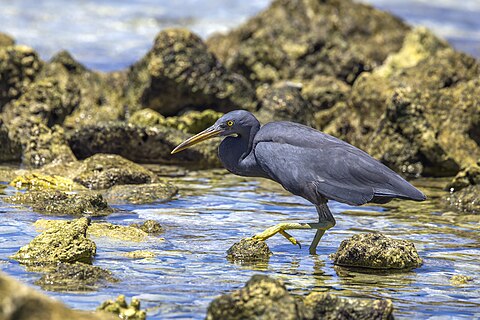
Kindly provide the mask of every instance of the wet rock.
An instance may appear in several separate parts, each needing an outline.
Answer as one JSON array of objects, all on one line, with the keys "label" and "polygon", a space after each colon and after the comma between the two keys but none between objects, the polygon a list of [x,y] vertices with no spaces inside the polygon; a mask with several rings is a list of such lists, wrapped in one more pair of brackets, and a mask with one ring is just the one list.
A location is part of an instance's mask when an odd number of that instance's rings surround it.
[{"label": "wet rock", "polygon": [[472,185],[455,192],[451,193],[446,197],[446,201],[449,205],[453,209],[462,213],[471,214],[480,214],[480,185]]},{"label": "wet rock", "polygon": [[471,185],[480,185],[480,162],[476,164],[463,169],[459,172],[445,188],[447,191],[454,192],[458,191]]},{"label": "wet rock", "polygon": [[86,190],[83,186],[73,181],[72,179],[56,175],[49,175],[38,172],[26,172],[21,175],[14,178],[10,183],[10,185],[16,187],[17,189],[40,190],[56,190],[65,191],[82,190]]},{"label": "wet rock", "polygon": [[63,304],[51,298],[24,285],[3,273],[0,273],[0,318],[6,320],[30,320],[34,319],[51,320],[113,320],[118,318],[106,313],[78,311],[69,309]]},{"label": "wet rock", "polygon": [[272,253],[269,248],[266,242],[256,239],[250,238],[242,239],[227,250],[227,258],[232,261],[249,262],[264,261],[268,261]]},{"label": "wet rock", "polygon": [[140,229],[134,227],[128,226],[124,226],[116,225],[109,223],[92,223],[88,229],[88,235],[95,237],[106,237],[112,239],[124,241],[136,242],[140,242],[144,241],[148,239],[148,233]]},{"label": "wet rock", "polygon": [[100,154],[96,154],[82,161],[81,165],[75,176],[74,181],[92,190],[107,189],[115,185],[132,184],[142,184],[155,182],[157,178],[155,174],[139,165],[136,164],[117,155]]},{"label": "wet rock", "polygon": [[105,197],[110,204],[141,204],[160,203],[170,201],[178,193],[178,188],[168,183],[152,183],[154,184],[136,185],[117,185],[112,187],[105,193]]},{"label": "wet rock", "polygon": [[87,229],[90,222],[86,217],[74,220],[65,222],[61,224],[57,224],[46,230],[36,237],[28,244],[20,248],[20,250],[11,257],[23,264],[31,266],[54,264],[60,262],[67,262],[72,263],[77,261],[91,264],[96,251],[96,247],[94,242],[86,238]]},{"label": "wet rock", "polygon": [[369,70],[382,63],[389,53],[397,51],[408,28],[397,18],[366,5],[351,1],[310,1],[276,0],[268,8],[238,28],[225,35],[215,35],[208,40],[208,46],[225,64],[230,69],[257,83],[273,83],[280,80],[299,79],[311,79],[317,75],[331,76],[351,84],[362,71]]},{"label": "wet rock", "polygon": [[134,259],[138,259],[153,258],[158,254],[153,253],[155,252],[144,250],[137,250],[129,252],[122,254],[122,255],[128,258]]},{"label": "wet rock", "polygon": [[254,275],[246,284],[244,288],[232,292],[232,293],[223,295],[213,300],[208,307],[206,320],[226,319],[304,319],[304,314],[303,305],[290,295],[282,282],[263,275]]},{"label": "wet rock", "polygon": [[465,54],[457,52],[446,43],[424,28],[418,28],[409,32],[400,51],[388,57],[384,64],[370,73],[364,73],[354,82],[348,103],[340,109],[332,108],[330,117],[321,117],[331,121],[320,125],[324,131],[344,139],[368,152],[389,166],[408,175],[450,176],[456,174],[460,168],[474,164],[480,156],[480,137],[477,133],[480,121],[480,103],[474,98],[480,94],[480,64],[473,58]]},{"label": "wet rock", "polygon": [[454,286],[461,286],[473,281],[473,277],[464,275],[453,275],[450,280],[450,284]]},{"label": "wet rock", "polygon": [[188,149],[183,152],[173,155],[169,153],[179,144],[189,137],[190,135],[168,127],[158,126],[145,128],[123,123],[116,122],[89,126],[84,127],[80,130],[76,130],[71,133],[69,139],[69,143],[76,156],[82,159],[98,153],[118,154],[130,160],[140,163],[150,163],[190,165],[202,168],[208,168],[221,166],[217,156],[218,141],[214,139]]},{"label": "wet rock", "polygon": [[18,46],[8,46],[4,47],[0,46],[0,111],[2,111],[4,105],[13,99],[17,99],[34,80],[42,66],[42,63],[39,58],[37,53],[29,47],[16,45]]},{"label": "wet rock", "polygon": [[108,300],[102,303],[100,307],[97,308],[97,310],[100,310],[118,315],[121,319],[136,320],[146,320],[146,312],[140,309],[140,302],[137,298],[132,298],[130,305],[128,305],[125,299],[125,295],[121,295],[116,298],[115,302],[112,300]]},{"label": "wet rock", "polygon": [[260,110],[257,114],[260,122],[265,123],[273,121],[288,121],[290,120],[308,125],[313,125],[313,106],[306,100],[302,97],[301,90],[302,89],[301,84],[284,82],[258,89],[259,93],[258,94],[261,100],[260,105],[261,106]]},{"label": "wet rock", "polygon": [[150,108],[159,112],[164,116],[173,115],[188,107],[205,109],[213,107],[223,112],[241,108],[253,110],[255,106],[255,92],[248,82],[241,76],[227,71],[212,53],[208,51],[206,46],[198,36],[185,29],[169,29],[161,32],[157,35],[153,47],[144,58],[131,67],[128,74],[128,84],[125,91],[130,104],[139,108]]},{"label": "wet rock", "polygon": [[105,287],[112,283],[118,282],[118,279],[115,278],[110,271],[94,266],[79,262],[74,263],[60,263],[52,270],[42,276],[39,280],[35,281],[35,285],[40,286],[43,290],[52,291],[92,291],[97,290],[101,287]]},{"label": "wet rock", "polygon": [[153,235],[161,233],[164,231],[161,225],[157,221],[153,220],[146,220],[141,224],[137,224],[137,223],[129,225],[132,227],[138,228],[143,231],[149,234],[153,234]]},{"label": "wet rock", "polygon": [[376,300],[368,299],[360,299],[344,298],[328,293],[318,293],[314,292],[309,294],[303,301],[308,313],[307,319],[346,319],[383,320],[393,320],[393,302],[389,299]]},{"label": "wet rock", "polygon": [[3,47],[12,46],[15,44],[15,40],[11,37],[8,35],[4,33],[0,32],[0,47]]},{"label": "wet rock", "polygon": [[347,240],[343,240],[336,253],[331,255],[334,264],[342,266],[381,269],[408,269],[418,267],[423,263],[417,252],[413,243],[406,240],[398,240],[389,238],[382,234],[371,233],[365,234],[358,234]]},{"label": "wet rock", "polygon": [[29,191],[25,193],[19,193],[13,196],[5,198],[3,200],[10,203],[31,206],[34,211],[51,215],[63,215],[86,216],[104,216],[113,212],[113,209],[110,207],[101,194],[89,193],[68,194],[58,190],[54,191],[45,190],[41,191]]}]

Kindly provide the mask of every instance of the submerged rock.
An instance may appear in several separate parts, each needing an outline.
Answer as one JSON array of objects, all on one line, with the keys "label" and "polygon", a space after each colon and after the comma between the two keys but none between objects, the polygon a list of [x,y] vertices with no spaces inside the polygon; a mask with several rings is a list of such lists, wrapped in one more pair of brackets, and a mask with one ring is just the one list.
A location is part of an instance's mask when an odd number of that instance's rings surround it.
[{"label": "submerged rock", "polygon": [[307,319],[333,319],[382,320],[393,320],[393,302],[389,299],[380,299],[382,300],[344,298],[328,293],[318,293],[314,292],[309,294],[304,300],[304,304],[308,314]]},{"label": "submerged rock", "polygon": [[20,248],[20,250],[11,257],[23,264],[30,266],[54,264],[60,262],[65,262],[72,263],[77,261],[91,264],[96,251],[96,247],[95,243],[86,237],[87,230],[90,220],[86,218],[82,218],[69,221],[54,225],[46,230],[36,237],[28,244]]},{"label": "submerged rock", "polygon": [[161,203],[171,200],[178,193],[178,188],[168,183],[152,183],[154,184],[136,185],[116,185],[109,189],[105,194],[105,198],[112,204],[138,204]]},{"label": "submerged rock", "polygon": [[128,305],[125,299],[125,295],[121,295],[116,298],[115,302],[112,300],[108,300],[102,303],[100,307],[96,308],[99,310],[118,315],[118,317],[122,319],[135,320],[146,320],[146,312],[140,309],[140,302],[137,298],[132,298],[130,305]]},{"label": "submerged rock", "polygon": [[35,319],[50,320],[114,320],[118,318],[102,312],[92,312],[73,310],[68,308],[63,304],[27,286],[0,272],[0,318],[6,320],[31,320]]},{"label": "submerged rock", "polygon": [[69,143],[76,156],[82,159],[98,153],[118,154],[130,160],[140,163],[178,164],[193,165],[204,168],[219,167],[220,163],[217,156],[217,152],[218,142],[214,140],[195,146],[175,155],[169,153],[179,144],[188,138],[190,135],[174,129],[162,126],[148,127],[140,127],[130,124],[116,123],[108,123],[89,126],[83,128],[72,132],[69,139]]},{"label": "submerged rock", "polygon": [[88,235],[95,237],[105,237],[116,240],[124,241],[137,242],[141,242],[147,240],[149,237],[148,233],[138,228],[130,226],[126,226],[116,225],[109,223],[92,223],[88,229]]},{"label": "submerged rock", "polygon": [[232,261],[247,262],[268,261],[272,253],[267,245],[264,241],[252,238],[244,238],[230,247],[227,251],[227,258]]},{"label": "submerged rock", "polygon": [[397,51],[408,28],[401,20],[367,5],[351,1],[312,1],[276,0],[268,8],[241,26],[225,35],[215,35],[208,40],[208,46],[225,64],[230,69],[257,83],[272,83],[282,80],[298,79],[307,80],[319,75],[331,76],[351,84],[362,71],[369,70],[382,63],[389,53]]},{"label": "submerged rock", "polygon": [[131,67],[128,73],[128,80],[125,92],[130,104],[139,108],[150,108],[159,112],[165,116],[174,115],[188,107],[199,108],[206,108],[213,107],[223,112],[241,108],[253,110],[255,106],[255,92],[248,82],[240,75],[232,73],[223,67],[213,54],[208,51],[206,46],[198,36],[185,29],[168,29],[159,33],[156,38],[153,47],[145,57]]},{"label": "submerged rock", "polygon": [[164,231],[161,225],[157,221],[153,220],[146,220],[141,224],[137,224],[137,223],[129,225],[132,227],[138,228],[143,231],[149,234],[154,235],[161,233]]},{"label": "submerged rock", "polygon": [[450,284],[454,286],[462,286],[469,283],[473,281],[473,277],[464,275],[453,275],[450,280]]},{"label": "submerged rock", "polygon": [[382,269],[407,269],[419,267],[422,263],[422,259],[419,256],[412,242],[405,240],[398,240],[389,238],[382,234],[374,233],[368,233],[366,234],[358,234],[347,240],[343,240],[336,253],[331,255],[334,264],[342,266],[351,267]]},{"label": "submerged rock", "polygon": [[206,320],[241,319],[282,319],[286,320],[290,319],[295,320],[304,318],[303,309],[303,305],[292,296],[288,292],[283,283],[267,276],[259,275],[254,275],[246,284],[243,288],[233,291],[232,293],[223,295],[213,300],[208,307]]},{"label": "submerged rock", "polygon": [[110,207],[101,194],[89,193],[68,194],[59,190],[53,191],[43,190],[45,191],[29,191],[25,193],[19,193],[13,196],[5,198],[3,200],[10,203],[31,206],[33,210],[44,214],[63,215],[75,215],[80,216],[84,215],[91,216],[104,216],[113,212],[113,209]]},{"label": "submerged rock", "polygon": [[73,263],[64,263],[62,262],[55,266],[55,268],[42,276],[42,277],[34,283],[39,286],[44,290],[53,291],[92,291],[97,290],[101,287],[104,287],[119,280],[115,278],[110,271],[94,266],[79,262]]},{"label": "submerged rock", "polygon": [[46,190],[44,191],[53,190],[69,191],[78,190],[85,190],[85,188],[81,185],[68,178],[56,175],[48,175],[38,172],[27,172],[22,175],[18,176],[11,181],[9,185],[16,187],[17,189],[40,190]]},{"label": "submerged rock", "polygon": [[132,184],[142,184],[155,182],[157,180],[157,176],[152,172],[137,164],[136,164],[117,155],[97,154],[83,160],[76,174],[74,181],[92,190],[107,189],[115,185]]},{"label": "submerged rock", "polygon": [[135,259],[141,259],[150,258],[154,258],[157,254],[151,251],[143,250],[137,250],[129,252],[122,254],[122,255],[128,258]]}]

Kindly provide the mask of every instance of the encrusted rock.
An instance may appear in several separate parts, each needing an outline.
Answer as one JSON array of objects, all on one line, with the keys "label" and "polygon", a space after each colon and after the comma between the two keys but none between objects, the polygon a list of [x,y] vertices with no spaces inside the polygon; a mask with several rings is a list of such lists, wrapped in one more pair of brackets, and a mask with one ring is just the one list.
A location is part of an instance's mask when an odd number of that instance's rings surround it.
[{"label": "encrusted rock", "polygon": [[138,204],[161,203],[171,200],[178,192],[178,188],[168,183],[152,183],[154,184],[134,185],[116,185],[109,189],[105,194],[105,198],[112,204]]},{"label": "encrusted rock", "polygon": [[13,196],[5,198],[3,200],[10,203],[31,206],[33,210],[44,214],[63,215],[75,215],[79,216],[83,215],[94,216],[104,216],[113,212],[113,209],[110,207],[101,194],[86,192],[74,194],[70,194],[57,190],[55,191],[46,190],[42,191],[31,191],[24,193],[19,193]]},{"label": "encrusted rock", "polygon": [[34,319],[51,320],[118,320],[118,318],[106,313],[100,312],[88,312],[69,309],[63,304],[31,288],[24,285],[10,277],[0,272],[0,318],[7,320],[30,320]]},{"label": "encrusted rock", "polygon": [[139,242],[144,241],[148,239],[148,233],[138,228],[127,226],[116,225],[109,223],[92,223],[88,229],[88,235],[96,237],[105,237],[117,240],[135,242]]},{"label": "encrusted rock", "polygon": [[267,276],[259,275],[254,275],[246,284],[244,288],[236,290],[229,294],[222,295],[211,302],[208,308],[206,320],[241,319],[280,319],[289,320],[304,319],[302,303],[289,294],[283,283]]},{"label": "encrusted rock", "polygon": [[124,256],[133,259],[138,259],[153,258],[157,255],[154,252],[145,250],[137,250],[133,251],[122,254]]},{"label": "encrusted rock", "polygon": [[59,190],[63,191],[84,190],[85,188],[81,185],[73,181],[72,179],[56,175],[49,175],[38,172],[27,172],[22,175],[15,177],[9,184],[19,189],[38,190]]},{"label": "encrusted rock", "polygon": [[450,284],[454,286],[462,286],[468,284],[468,283],[473,281],[473,277],[464,275],[453,275],[450,280]]},{"label": "encrusted rock", "polygon": [[473,185],[462,189],[459,191],[451,193],[446,197],[446,200],[452,208],[463,213],[472,214],[480,214],[480,185]]},{"label": "encrusted rock", "polygon": [[412,242],[405,240],[398,240],[389,238],[382,234],[374,233],[369,233],[365,234],[358,234],[347,240],[343,240],[336,253],[331,255],[334,264],[342,266],[381,269],[407,269],[419,267],[422,263],[422,259],[419,256]]},{"label": "encrusted rock", "polygon": [[136,164],[117,155],[97,154],[82,161],[81,165],[75,176],[74,181],[81,184],[86,187],[93,190],[103,189],[107,189],[115,185],[130,184],[142,184],[154,182],[156,181],[157,177],[154,173],[141,166]]},{"label": "encrusted rock", "polygon": [[127,303],[124,295],[119,295],[115,301],[111,300],[108,300],[102,303],[100,307],[97,308],[97,310],[100,310],[118,315],[118,317],[122,319],[133,320],[146,320],[146,312],[140,309],[140,301],[133,297],[129,306]]},{"label": "encrusted rock", "polygon": [[137,224],[137,223],[129,225],[132,227],[138,228],[145,232],[149,234],[154,234],[152,235],[158,234],[163,232],[163,228],[162,227],[157,221],[153,220],[146,220],[141,224]]},{"label": "encrusted rock", "polygon": [[205,142],[200,145],[195,146],[175,155],[169,153],[179,144],[189,137],[190,135],[172,128],[162,126],[148,127],[141,127],[130,124],[116,122],[87,126],[82,128],[71,133],[69,143],[76,156],[82,159],[97,153],[101,153],[118,154],[130,160],[140,163],[185,164],[194,165],[198,167],[219,167],[220,165],[217,154],[218,142],[214,138],[209,142]]},{"label": "encrusted rock", "polygon": [[79,262],[73,263],[64,263],[62,262],[55,266],[55,268],[42,276],[42,277],[34,283],[39,286],[44,290],[53,291],[90,291],[97,290],[110,284],[119,281],[112,274],[110,271],[94,266]]},{"label": "encrusted rock", "polygon": [[11,37],[8,35],[4,33],[0,32],[0,47],[3,47],[12,46],[15,44],[15,40]]},{"label": "encrusted rock", "polygon": [[90,222],[88,218],[81,218],[76,220],[66,221],[60,224],[57,224],[46,230],[36,237],[28,244],[20,248],[18,252],[14,254],[11,258],[16,260],[25,265],[46,265],[61,262],[67,262],[72,263],[77,261],[91,264],[96,251],[95,243],[86,237],[87,228]]},{"label": "encrusted rock", "polygon": [[153,47],[144,58],[131,67],[129,71],[126,92],[127,98],[131,100],[131,105],[137,105],[141,108],[151,108],[166,116],[176,114],[187,107],[202,108],[214,107],[224,112],[240,108],[255,109],[255,93],[252,87],[242,76],[232,73],[225,69],[212,53],[208,51],[206,46],[198,36],[185,29],[169,29],[160,32],[157,36]]},{"label": "encrusted rock", "polygon": [[458,191],[471,185],[480,185],[480,162],[470,166],[460,171],[445,188],[447,191],[454,192]]},{"label": "encrusted rock", "polygon": [[3,120],[0,115],[0,118],[0,162],[4,163],[5,162],[20,162],[21,158],[22,151],[20,143],[14,139],[10,138],[8,129],[4,124]]},{"label": "encrusted rock", "polygon": [[309,294],[304,300],[304,304],[308,314],[307,319],[328,319],[345,320],[349,319],[366,320],[393,320],[393,302],[389,299],[376,300],[370,299],[343,298],[329,293],[318,293],[314,292]]},{"label": "encrusted rock", "polygon": [[137,111],[131,115],[131,116],[128,120],[128,122],[134,125],[142,127],[150,127],[160,125],[166,125],[166,118],[158,112],[149,108],[145,108]]},{"label": "encrusted rock", "polygon": [[249,262],[264,261],[268,261],[272,253],[267,245],[264,241],[252,238],[244,238],[230,247],[227,252],[227,258],[232,261]]}]

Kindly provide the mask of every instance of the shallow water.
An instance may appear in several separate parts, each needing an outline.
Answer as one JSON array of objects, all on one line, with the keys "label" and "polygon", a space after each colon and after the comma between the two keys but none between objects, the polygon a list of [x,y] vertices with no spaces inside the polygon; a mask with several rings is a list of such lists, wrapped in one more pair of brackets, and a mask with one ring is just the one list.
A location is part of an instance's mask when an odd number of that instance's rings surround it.
[{"label": "shallow water", "polygon": [[[277,185],[266,180],[241,178],[215,170],[188,173],[185,177],[173,178],[181,189],[177,199],[168,203],[145,206],[117,206],[118,212],[105,219],[110,222],[124,225],[153,218],[165,227],[164,242],[132,243],[101,239],[95,239],[98,249],[94,264],[111,270],[121,281],[97,292],[71,293],[48,293],[75,308],[93,310],[103,300],[110,299],[120,294],[141,299],[143,308],[147,308],[149,319],[203,319],[209,302],[216,296],[241,287],[254,274],[265,274],[283,279],[291,292],[304,295],[311,291],[332,291],[340,295],[393,299],[396,319],[471,319],[480,317],[480,265],[477,260],[480,253],[479,216],[461,216],[444,210],[438,200],[444,180],[416,181],[430,198],[426,203],[394,202],[388,208],[374,207],[353,207],[333,202],[329,205],[337,220],[337,226],[325,235],[318,248],[319,256],[308,255],[308,247],[314,232],[296,231],[291,233],[305,245],[300,249],[290,244],[282,236],[275,236],[267,241],[274,254],[268,263],[248,266],[227,262],[225,252],[231,245],[243,237],[250,236],[274,224],[289,221],[314,221],[317,216],[315,208],[300,198],[289,195]],[[365,274],[335,267],[327,256],[335,251],[341,241],[358,232],[380,231],[390,236],[412,240],[424,261],[424,266],[409,272]],[[37,234],[32,225],[35,220],[46,216],[5,204],[0,200],[0,265],[3,270],[31,285],[40,274],[26,272],[25,268],[7,258]],[[119,254],[138,249],[148,249],[159,253],[155,258],[135,260],[124,258]],[[474,281],[461,287],[452,286],[448,280],[455,274],[474,276]],[[16,191],[9,187],[2,192],[9,194]]]},{"label": "shallow water", "polygon": [[[271,0],[240,1],[234,0],[190,0],[174,1],[140,0],[119,2],[115,0],[98,1],[92,0],[49,0],[45,1],[29,0],[0,0],[0,31],[13,35],[19,43],[33,46],[45,60],[60,50],[65,49],[70,51],[74,57],[89,67],[97,70],[108,71],[125,68],[139,59],[149,50],[157,33],[168,27],[187,27],[205,38],[214,32],[224,32],[238,25],[268,6]],[[361,0],[399,16],[414,25],[425,25],[450,42],[458,49],[480,58],[480,0],[441,0],[437,1],[417,0]]]}]

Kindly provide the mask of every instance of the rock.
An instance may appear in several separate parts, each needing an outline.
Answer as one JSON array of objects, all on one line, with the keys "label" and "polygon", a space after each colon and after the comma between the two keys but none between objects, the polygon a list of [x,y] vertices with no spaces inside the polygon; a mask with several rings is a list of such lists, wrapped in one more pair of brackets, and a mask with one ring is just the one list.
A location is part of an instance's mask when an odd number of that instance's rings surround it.
[{"label": "rock", "polygon": [[321,124],[322,129],[327,133],[337,136],[363,149],[389,166],[408,175],[452,176],[461,168],[473,165],[480,156],[480,136],[478,132],[480,121],[480,102],[474,98],[480,94],[480,64],[473,57],[457,52],[446,43],[424,28],[413,29],[406,37],[402,49],[397,53],[390,55],[382,66],[369,73],[365,72],[354,82],[348,103],[344,106],[330,109],[330,117],[324,115],[321,119],[330,119]]},{"label": "rock", "polygon": [[188,138],[189,135],[171,128],[160,126],[150,127],[146,128],[117,122],[95,125],[84,127],[80,130],[76,130],[70,134],[69,143],[76,156],[82,159],[98,153],[118,154],[130,160],[140,163],[178,164],[191,165],[202,168],[209,168],[221,166],[217,156],[218,141],[214,140],[209,141],[188,149],[178,154],[172,155],[170,153],[176,146]]},{"label": "rock", "polygon": [[49,320],[114,320],[118,318],[106,313],[94,312],[88,312],[69,309],[63,304],[51,298],[24,285],[3,273],[0,273],[0,318],[6,320],[32,320],[36,319]]},{"label": "rock", "polygon": [[87,229],[90,222],[86,217],[74,220],[65,222],[61,224],[57,224],[46,230],[36,237],[28,244],[20,248],[20,250],[11,257],[23,264],[31,266],[54,264],[60,262],[67,262],[72,263],[76,261],[91,264],[96,251],[96,247],[94,242],[86,238]]},{"label": "rock", "polygon": [[226,319],[286,319],[304,319],[304,314],[303,305],[290,295],[282,282],[273,279],[267,276],[261,275],[254,275],[246,284],[243,288],[233,291],[232,293],[223,295],[213,300],[208,307],[206,320]]},{"label": "rock", "polygon": [[180,116],[176,117],[170,117],[166,118],[166,125],[187,133],[195,134],[200,132],[214,124],[223,114],[210,109],[200,111],[190,111]]},{"label": "rock", "polygon": [[101,287],[105,287],[112,283],[118,282],[118,279],[112,276],[111,272],[98,267],[79,262],[73,263],[64,263],[62,262],[55,266],[55,269],[43,275],[39,280],[35,281],[35,285],[40,286],[43,290],[52,291],[92,291],[97,290]]},{"label": "rock", "polygon": [[88,235],[95,237],[105,237],[116,240],[124,241],[137,242],[141,242],[146,240],[149,238],[147,233],[144,231],[135,227],[127,226],[114,225],[110,223],[92,223],[88,229]]},{"label": "rock", "polygon": [[15,44],[15,40],[11,37],[8,35],[4,33],[0,32],[0,47],[5,47],[12,46]]},{"label": "rock", "polygon": [[450,284],[454,286],[461,286],[467,284],[472,281],[473,281],[473,277],[464,275],[453,275],[450,280]]},{"label": "rock", "polygon": [[326,76],[318,75],[307,81],[299,80],[303,85],[301,92],[302,97],[307,101],[311,103],[313,110],[318,111],[331,108],[338,103],[343,103],[347,102],[350,94],[351,88],[348,84],[331,76]]},{"label": "rock", "polygon": [[382,63],[389,53],[397,51],[408,28],[401,20],[367,5],[351,1],[314,1],[276,0],[268,8],[238,28],[225,35],[215,35],[206,41],[209,47],[229,69],[241,74],[255,83],[273,83],[280,80],[301,79],[308,80],[318,75],[334,77],[351,85],[362,71],[369,70]]},{"label": "rock", "polygon": [[154,235],[162,233],[164,231],[162,227],[157,221],[153,220],[147,220],[140,224],[131,224],[130,227],[133,227],[138,228],[146,233]]},{"label": "rock", "polygon": [[29,47],[16,45],[18,46],[8,46],[4,47],[0,46],[0,113],[3,109],[4,105],[13,99],[17,99],[34,80],[42,66],[42,63],[39,58],[37,53]]},{"label": "rock", "polygon": [[136,250],[134,251],[133,251],[122,254],[124,256],[133,259],[137,259],[154,258],[157,254],[153,253],[155,252],[144,250]]},{"label": "rock", "polygon": [[131,106],[135,106],[139,109],[150,108],[159,112],[165,116],[174,115],[188,107],[197,109],[214,107],[220,111],[225,112],[240,108],[252,110],[255,108],[255,92],[248,82],[240,75],[232,73],[225,69],[212,53],[208,51],[206,46],[198,36],[185,29],[168,29],[159,33],[156,38],[153,47],[145,57],[131,67],[128,73],[128,83],[125,90],[127,99]]},{"label": "rock", "polygon": [[53,191],[45,190],[43,191],[29,191],[25,193],[18,193],[13,196],[4,198],[3,200],[10,203],[31,206],[34,211],[50,215],[103,216],[107,215],[113,212],[113,209],[110,207],[101,194],[89,193],[68,194],[59,190]]},{"label": "rock", "polygon": [[264,261],[268,261],[272,253],[269,248],[266,242],[257,239],[249,238],[244,238],[230,247],[227,251],[227,258],[232,261],[249,262]]},{"label": "rock", "polygon": [[309,313],[308,319],[342,319],[387,320],[393,320],[393,302],[389,299],[374,300],[370,299],[343,298],[329,293],[322,293],[312,292],[304,300],[305,307]]},{"label": "rock", "polygon": [[480,214],[480,184],[472,185],[462,189],[459,191],[451,193],[445,197],[446,202],[448,203],[451,208],[462,213],[471,214]]},{"label": "rock", "polygon": [[83,186],[73,181],[72,179],[56,175],[48,175],[38,172],[34,172],[30,171],[23,174],[14,178],[10,183],[10,185],[16,187],[17,189],[40,190],[58,190],[65,191],[82,190],[86,190]]},{"label": "rock", "polygon": [[301,85],[292,83],[280,83],[264,88],[259,88],[259,93],[258,94],[261,100],[260,104],[261,108],[257,115],[260,122],[263,123],[267,123],[273,121],[290,121],[290,120],[308,125],[313,125],[313,106],[306,100],[302,97],[301,90]]},{"label": "rock", "polygon": [[0,115],[0,144],[2,147],[0,150],[0,163],[11,162],[20,162],[21,158],[22,152],[21,144],[13,139],[10,138],[9,133],[7,128],[4,124],[3,120]]},{"label": "rock", "polygon": [[398,240],[389,238],[382,234],[371,233],[365,234],[358,234],[347,240],[343,240],[336,253],[332,254],[331,257],[335,265],[350,267],[354,267],[380,269],[409,269],[418,267],[423,263],[417,252],[413,243],[406,240]]},{"label": "rock", "polygon": [[471,185],[480,185],[480,162],[477,163],[466,168],[457,173],[457,174],[449,184],[445,188],[447,191],[454,192],[458,191]]},{"label": "rock", "polygon": [[168,183],[152,183],[154,184],[136,185],[116,185],[111,188],[105,193],[105,197],[110,204],[141,204],[160,203],[170,201],[178,193],[178,188]]},{"label": "rock", "polygon": [[82,161],[81,166],[75,174],[74,181],[92,190],[107,189],[115,185],[134,184],[142,184],[155,182],[157,180],[157,176],[152,172],[136,164],[117,155],[100,154],[96,154]]},{"label": "rock", "polygon": [[135,320],[146,320],[146,312],[140,309],[140,302],[137,298],[132,298],[130,305],[128,305],[125,299],[125,295],[119,295],[115,301],[109,300],[102,303],[100,307],[97,308],[97,310],[100,310],[117,315],[122,319]]},{"label": "rock", "polygon": [[128,120],[129,123],[140,127],[150,127],[160,125],[166,125],[167,123],[166,118],[158,112],[149,108],[145,108],[137,111],[134,113],[132,115]]}]

